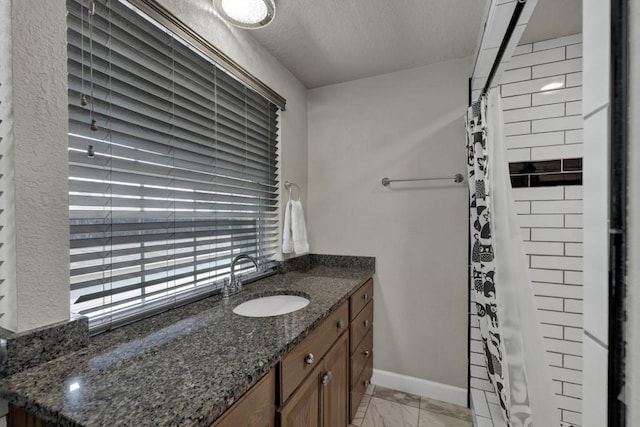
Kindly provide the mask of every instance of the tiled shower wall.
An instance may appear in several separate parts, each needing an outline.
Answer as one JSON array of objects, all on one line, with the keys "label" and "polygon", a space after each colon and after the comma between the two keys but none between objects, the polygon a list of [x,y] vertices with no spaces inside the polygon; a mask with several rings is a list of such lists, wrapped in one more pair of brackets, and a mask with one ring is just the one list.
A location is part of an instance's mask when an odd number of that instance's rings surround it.
[{"label": "tiled shower wall", "polygon": [[[554,179],[531,181],[528,187],[514,188],[513,193],[524,240],[542,333],[553,380],[553,388],[559,408],[562,426],[582,426],[582,337],[583,333],[582,250],[582,194],[581,171],[576,171],[575,164],[581,164],[582,152],[582,53],[581,34],[518,46],[501,81],[507,150],[510,164],[526,165],[529,171],[536,171],[543,161],[564,159]],[[471,393],[478,426],[504,426],[496,397],[487,379],[477,323],[472,304],[471,335]],[[565,164],[572,164],[570,185],[562,185]],[[563,88],[541,93],[540,88],[550,83],[563,83]]]}]

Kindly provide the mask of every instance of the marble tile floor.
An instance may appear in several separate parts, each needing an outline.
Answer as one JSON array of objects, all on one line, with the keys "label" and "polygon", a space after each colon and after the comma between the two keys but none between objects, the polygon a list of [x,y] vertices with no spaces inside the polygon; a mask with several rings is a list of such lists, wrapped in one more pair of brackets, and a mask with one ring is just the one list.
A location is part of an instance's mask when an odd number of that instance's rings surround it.
[{"label": "marble tile floor", "polygon": [[472,416],[469,409],[448,403],[411,394],[384,388],[380,386],[370,385],[367,390],[354,419],[350,427],[472,427]]}]

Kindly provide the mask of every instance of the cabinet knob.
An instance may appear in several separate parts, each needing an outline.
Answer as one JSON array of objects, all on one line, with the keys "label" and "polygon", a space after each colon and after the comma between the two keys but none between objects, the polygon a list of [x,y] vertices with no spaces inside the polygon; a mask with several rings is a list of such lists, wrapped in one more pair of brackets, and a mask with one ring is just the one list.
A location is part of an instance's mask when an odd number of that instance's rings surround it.
[{"label": "cabinet knob", "polygon": [[310,353],[306,355],[304,360],[306,364],[310,364],[309,365],[314,363],[314,355],[311,353]]},{"label": "cabinet knob", "polygon": [[326,386],[331,380],[333,376],[331,371],[328,371],[322,378],[322,384]]},{"label": "cabinet knob", "polygon": [[364,380],[363,383],[364,387],[367,387],[370,383],[370,381],[368,380]]},{"label": "cabinet knob", "polygon": [[369,357],[370,353],[368,350],[365,350],[364,349],[363,354],[365,357]]},{"label": "cabinet knob", "polygon": [[365,328],[368,328],[370,323],[368,319],[364,321],[364,324]]},{"label": "cabinet knob", "polygon": [[337,328],[340,330],[345,327],[344,326],[345,324],[343,320],[339,320],[337,323]]},{"label": "cabinet knob", "polygon": [[367,293],[365,293],[363,297],[365,299],[363,300],[368,300],[369,298],[369,294]]}]

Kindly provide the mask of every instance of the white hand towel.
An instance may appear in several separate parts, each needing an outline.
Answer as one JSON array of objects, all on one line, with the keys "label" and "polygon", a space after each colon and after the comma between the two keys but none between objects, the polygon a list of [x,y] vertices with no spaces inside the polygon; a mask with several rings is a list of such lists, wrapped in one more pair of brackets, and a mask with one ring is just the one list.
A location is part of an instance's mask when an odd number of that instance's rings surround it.
[{"label": "white hand towel", "polygon": [[[300,254],[309,252],[309,248],[302,204],[299,200],[295,201],[288,202],[291,203],[291,230],[294,250],[296,254]],[[285,216],[285,226],[286,224],[286,214]]]},{"label": "white hand towel", "polygon": [[292,237],[291,216],[292,201],[288,201],[285,207],[284,223],[283,234],[283,239],[282,252],[286,254],[293,253],[294,249],[293,241]]}]

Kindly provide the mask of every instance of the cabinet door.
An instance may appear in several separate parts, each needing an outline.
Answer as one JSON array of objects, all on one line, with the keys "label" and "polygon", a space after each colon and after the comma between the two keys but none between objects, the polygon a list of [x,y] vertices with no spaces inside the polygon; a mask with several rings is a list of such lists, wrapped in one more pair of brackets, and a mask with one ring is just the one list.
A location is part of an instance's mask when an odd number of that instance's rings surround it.
[{"label": "cabinet door", "polygon": [[274,427],[275,423],[275,406],[276,376],[273,369],[264,377],[255,385],[215,422],[211,427]]},{"label": "cabinet door", "polygon": [[320,380],[323,419],[322,423],[324,427],[346,427],[348,422],[348,400],[349,382],[348,373],[349,355],[348,334],[344,333],[338,340],[327,354],[324,361],[324,370]]},{"label": "cabinet door", "polygon": [[321,427],[320,410],[320,382],[319,377],[322,372],[323,364],[319,363],[309,376],[304,380],[283,407],[280,411],[280,427]]},{"label": "cabinet door", "polygon": [[47,422],[43,421],[39,418],[27,412],[21,408],[9,404],[9,408],[7,424],[10,427],[23,427],[27,426],[34,427],[54,427],[54,425]]},{"label": "cabinet door", "polygon": [[346,301],[326,319],[300,343],[293,348],[290,353],[284,356],[281,363],[281,401],[286,402],[304,378],[308,376],[319,364],[331,346],[348,327],[348,307]]}]

